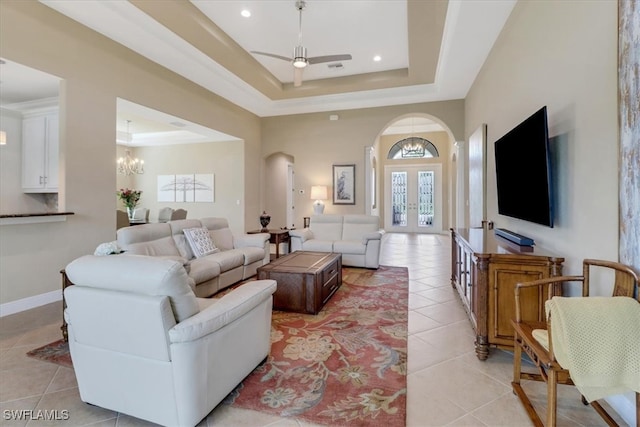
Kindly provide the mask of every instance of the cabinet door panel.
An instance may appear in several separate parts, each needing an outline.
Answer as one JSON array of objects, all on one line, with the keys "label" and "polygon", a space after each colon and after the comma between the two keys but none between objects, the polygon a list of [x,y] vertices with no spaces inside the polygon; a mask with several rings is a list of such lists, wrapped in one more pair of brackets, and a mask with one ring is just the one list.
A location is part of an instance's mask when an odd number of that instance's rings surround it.
[{"label": "cabinet door panel", "polygon": [[[525,267],[492,265],[489,270],[492,279],[489,302],[489,325],[493,326],[489,331],[489,341],[496,344],[513,345],[513,329],[510,322],[515,318],[515,284],[519,282],[526,282],[540,279],[546,277],[544,270],[533,267]],[[544,309],[537,289],[531,288],[521,291],[522,315],[524,320],[537,320],[540,312]]]},{"label": "cabinet door panel", "polygon": [[45,149],[46,133],[45,120],[40,116],[39,118],[29,118],[23,120],[23,139],[22,186],[26,189],[39,189],[44,188],[44,182],[46,154]]}]

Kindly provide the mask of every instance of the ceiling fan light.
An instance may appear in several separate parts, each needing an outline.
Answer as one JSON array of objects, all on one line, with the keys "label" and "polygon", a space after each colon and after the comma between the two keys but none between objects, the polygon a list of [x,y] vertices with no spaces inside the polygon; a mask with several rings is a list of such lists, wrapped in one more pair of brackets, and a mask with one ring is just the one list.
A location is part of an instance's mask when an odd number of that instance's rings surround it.
[{"label": "ceiling fan light", "polygon": [[293,61],[293,66],[297,68],[305,68],[308,64],[306,58],[300,57],[295,57]]},{"label": "ceiling fan light", "polygon": [[294,50],[293,58],[293,66],[297,68],[305,68],[308,64],[307,55],[307,51],[305,47],[301,46],[296,46]]}]

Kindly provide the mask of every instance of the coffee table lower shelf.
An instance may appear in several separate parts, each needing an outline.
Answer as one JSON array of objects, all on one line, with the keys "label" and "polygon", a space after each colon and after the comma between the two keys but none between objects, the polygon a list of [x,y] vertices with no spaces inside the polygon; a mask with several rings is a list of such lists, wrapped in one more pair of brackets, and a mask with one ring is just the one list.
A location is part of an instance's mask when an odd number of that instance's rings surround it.
[{"label": "coffee table lower shelf", "polygon": [[297,251],[277,259],[270,263],[258,268],[258,279],[272,279],[277,281],[277,289],[273,296],[274,300],[273,309],[309,314],[317,314],[342,284],[342,254],[304,251]]}]

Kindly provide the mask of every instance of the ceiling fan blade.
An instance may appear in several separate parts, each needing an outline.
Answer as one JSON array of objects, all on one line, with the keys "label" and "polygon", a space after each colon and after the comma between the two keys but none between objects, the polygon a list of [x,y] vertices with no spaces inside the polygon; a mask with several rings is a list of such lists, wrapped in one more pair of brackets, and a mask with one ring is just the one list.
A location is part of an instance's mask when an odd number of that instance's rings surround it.
[{"label": "ceiling fan blade", "polygon": [[265,56],[272,57],[278,59],[284,60],[290,62],[292,61],[292,58],[288,57],[285,57],[280,55],[263,52],[255,51],[251,51],[251,53]]},{"label": "ceiling fan blade", "polygon": [[303,68],[294,68],[294,87],[298,87],[302,85],[302,82]]},{"label": "ceiling fan blade", "polygon": [[331,62],[338,61],[351,60],[352,56],[349,54],[339,54],[337,55],[331,55],[312,57],[307,58],[309,64],[313,64]]}]

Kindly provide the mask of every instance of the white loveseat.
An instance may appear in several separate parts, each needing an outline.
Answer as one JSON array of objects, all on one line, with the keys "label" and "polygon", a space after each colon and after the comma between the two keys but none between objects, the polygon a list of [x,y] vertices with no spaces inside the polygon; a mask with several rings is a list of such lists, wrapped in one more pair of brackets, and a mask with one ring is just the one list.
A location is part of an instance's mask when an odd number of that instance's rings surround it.
[{"label": "white loveseat", "polygon": [[[185,267],[189,276],[193,281],[192,286],[197,297],[207,297],[235,283],[253,276],[257,273],[257,268],[269,262],[269,233],[233,235],[225,218],[202,218],[171,221],[164,223],[145,224],[117,229],[117,245],[128,254],[132,254],[166,258],[181,262]],[[197,259],[185,237],[184,229],[207,227],[211,240],[219,251]]]},{"label": "white loveseat", "polygon": [[197,299],[190,286],[190,279],[180,262],[153,257],[123,254],[116,256],[85,256],[72,261],[64,271],[75,285],[65,289],[66,310],[64,315],[68,326],[70,352],[82,401],[166,426],[195,426],[258,365],[266,358],[270,350],[272,296],[277,284],[272,279],[248,282],[218,299]]},{"label": "white loveseat", "polygon": [[309,227],[299,230],[290,230],[290,243],[292,252],[297,250],[342,253],[342,265],[377,269],[379,266],[379,259],[381,239],[383,233],[379,227],[379,217],[368,215],[315,215],[310,218]]}]

